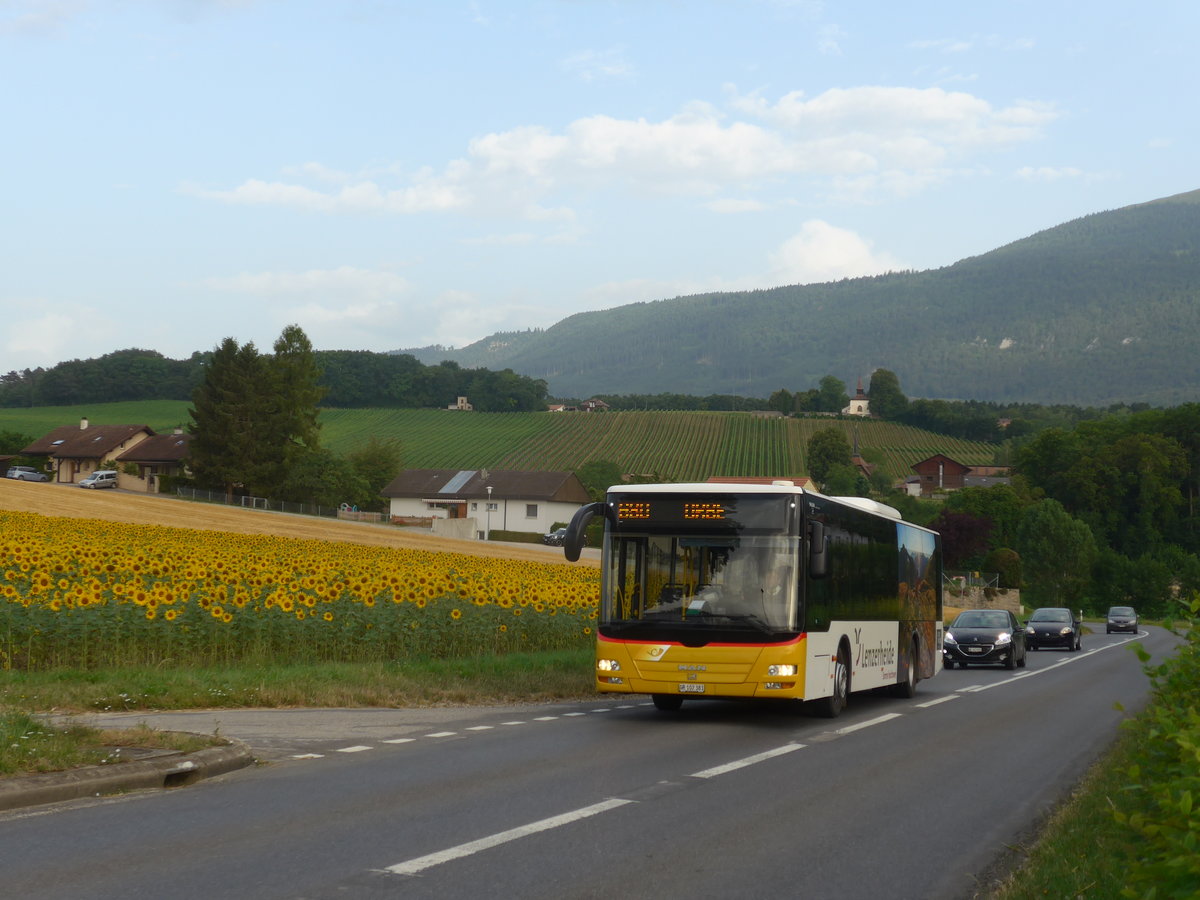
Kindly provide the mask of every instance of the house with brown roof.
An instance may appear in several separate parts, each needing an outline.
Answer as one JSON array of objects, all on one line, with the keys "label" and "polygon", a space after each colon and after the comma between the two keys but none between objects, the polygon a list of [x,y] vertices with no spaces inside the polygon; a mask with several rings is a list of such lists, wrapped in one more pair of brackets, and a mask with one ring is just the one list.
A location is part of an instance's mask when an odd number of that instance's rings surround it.
[{"label": "house with brown roof", "polygon": [[[52,480],[62,483],[77,483],[92,472],[105,469],[118,469],[117,458],[156,433],[146,425],[92,425],[85,416],[78,425],[60,426],[22,450],[21,455],[46,457],[54,473]],[[126,483],[119,474],[117,487],[125,487]]]},{"label": "house with brown roof", "polygon": [[914,464],[911,468],[917,473],[920,497],[971,486],[990,486],[994,484],[1009,483],[1009,467],[984,466],[972,467],[958,462],[942,454],[936,454]]},{"label": "house with brown roof", "polygon": [[502,470],[411,469],[401,473],[380,492],[388,499],[392,519],[472,519],[474,524],[470,529],[477,537],[493,530],[546,533],[555,522],[569,521],[577,509],[591,500],[587,491],[573,472]]},{"label": "house with brown roof", "polygon": [[[171,434],[156,434],[140,442],[115,458],[120,465],[119,471],[127,478],[121,486],[157,494],[162,488],[163,476],[180,476],[186,474],[185,461],[192,436],[183,432],[182,428],[175,428]],[[137,466],[137,474],[133,475],[125,470]]]}]

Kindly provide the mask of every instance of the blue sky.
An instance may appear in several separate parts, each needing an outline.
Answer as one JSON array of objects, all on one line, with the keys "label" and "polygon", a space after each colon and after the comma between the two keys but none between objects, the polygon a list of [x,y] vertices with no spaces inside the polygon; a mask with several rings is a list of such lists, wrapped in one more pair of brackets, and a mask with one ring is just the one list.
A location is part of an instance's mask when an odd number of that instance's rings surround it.
[{"label": "blue sky", "polygon": [[298,322],[318,349],[388,350],[429,344],[460,346],[497,331],[549,326],[573,313],[708,291],[752,289],[951,264],[1074,218],[1199,188],[1195,44],[1200,5],[1189,2],[806,2],[802,0],[550,2],[302,2],[286,0],[0,0],[0,164],[5,186],[0,241],[0,373],[142,346],[179,359],[232,337],[268,350],[285,325]]}]

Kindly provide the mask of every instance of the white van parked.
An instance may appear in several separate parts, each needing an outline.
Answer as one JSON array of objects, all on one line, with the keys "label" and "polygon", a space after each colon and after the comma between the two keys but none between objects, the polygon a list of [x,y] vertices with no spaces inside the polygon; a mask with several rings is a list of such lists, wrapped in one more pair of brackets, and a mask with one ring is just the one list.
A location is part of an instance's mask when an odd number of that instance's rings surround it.
[{"label": "white van parked", "polygon": [[115,488],[117,485],[117,480],[118,472],[111,470],[98,470],[88,475],[79,482],[79,486],[85,488]]}]

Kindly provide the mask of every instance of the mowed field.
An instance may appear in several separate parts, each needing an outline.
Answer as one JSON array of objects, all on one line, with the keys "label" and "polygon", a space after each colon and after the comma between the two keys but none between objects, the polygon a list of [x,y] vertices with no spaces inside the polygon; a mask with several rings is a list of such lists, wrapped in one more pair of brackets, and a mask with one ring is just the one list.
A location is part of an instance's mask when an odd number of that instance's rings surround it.
[{"label": "mowed field", "polygon": [[[419,530],[372,523],[361,523],[187,501],[171,497],[113,490],[86,490],[74,485],[21,482],[0,477],[0,509],[36,513],[44,515],[134,524],[328,541],[549,563],[563,563],[562,549],[535,545],[459,540],[436,537]],[[597,566],[598,561],[585,555],[578,564]]]}]

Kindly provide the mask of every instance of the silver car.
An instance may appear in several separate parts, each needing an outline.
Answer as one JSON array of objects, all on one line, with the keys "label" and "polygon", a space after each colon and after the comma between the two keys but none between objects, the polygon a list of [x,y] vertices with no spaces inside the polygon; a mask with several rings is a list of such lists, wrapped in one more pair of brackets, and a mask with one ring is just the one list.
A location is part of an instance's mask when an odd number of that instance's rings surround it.
[{"label": "silver car", "polygon": [[32,467],[26,466],[12,466],[7,470],[6,477],[15,480],[41,482],[47,482],[50,480],[47,474]]},{"label": "silver car", "polygon": [[1127,606],[1115,606],[1108,609],[1106,627],[1106,633],[1110,634],[1116,631],[1138,633],[1138,617],[1134,608]]}]

